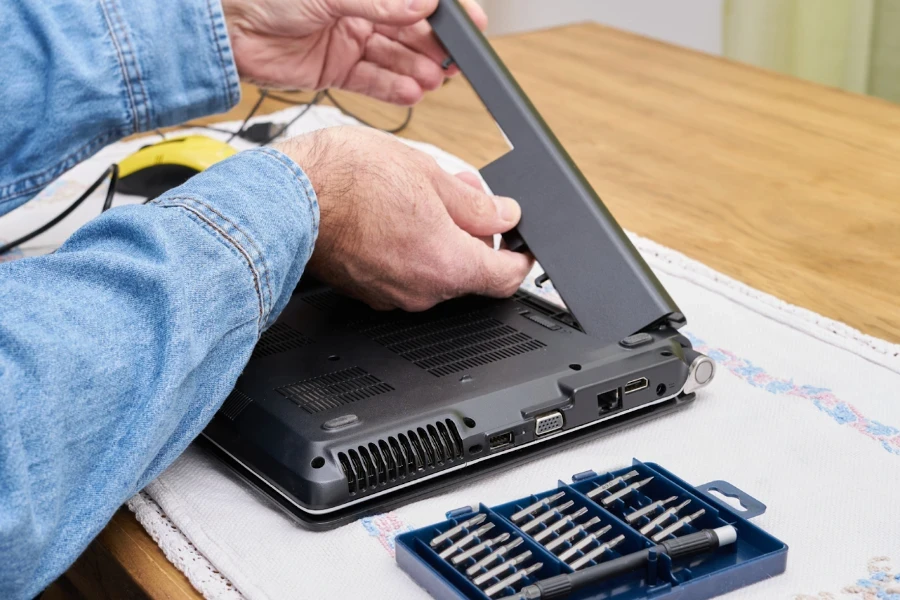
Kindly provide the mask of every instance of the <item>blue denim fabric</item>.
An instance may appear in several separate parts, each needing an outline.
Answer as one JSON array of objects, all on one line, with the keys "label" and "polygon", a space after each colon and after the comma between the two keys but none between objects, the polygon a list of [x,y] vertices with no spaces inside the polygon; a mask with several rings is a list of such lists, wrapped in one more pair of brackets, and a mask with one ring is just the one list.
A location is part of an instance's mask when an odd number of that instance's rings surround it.
[{"label": "blue denim fabric", "polygon": [[0,206],[0,215],[25,202],[58,176],[109,143],[133,133],[180,123],[196,117],[226,110],[239,101],[240,89],[219,0],[5,0],[0,8]]},{"label": "blue denim fabric", "polygon": [[[226,160],[147,205],[114,208],[79,229],[55,254],[0,264],[0,598],[31,598],[68,567],[124,501],[161,473],[205,426],[232,387],[259,336],[284,307],[312,251],[318,229],[318,207],[314,191],[300,167],[273,149],[256,149]],[[228,108],[237,100],[238,83],[219,5],[204,0],[14,0],[0,11],[0,106],[3,112],[0,128],[0,213],[24,201],[55,177],[108,142],[129,133]]]}]

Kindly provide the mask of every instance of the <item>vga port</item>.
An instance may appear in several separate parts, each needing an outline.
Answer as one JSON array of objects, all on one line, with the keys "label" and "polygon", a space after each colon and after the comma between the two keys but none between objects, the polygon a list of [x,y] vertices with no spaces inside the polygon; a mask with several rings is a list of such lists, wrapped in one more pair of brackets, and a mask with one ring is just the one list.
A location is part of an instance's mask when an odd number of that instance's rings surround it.
[{"label": "vga port", "polygon": [[564,417],[560,411],[553,411],[553,412],[538,416],[535,420],[535,435],[540,436],[557,431],[563,428],[564,424]]}]

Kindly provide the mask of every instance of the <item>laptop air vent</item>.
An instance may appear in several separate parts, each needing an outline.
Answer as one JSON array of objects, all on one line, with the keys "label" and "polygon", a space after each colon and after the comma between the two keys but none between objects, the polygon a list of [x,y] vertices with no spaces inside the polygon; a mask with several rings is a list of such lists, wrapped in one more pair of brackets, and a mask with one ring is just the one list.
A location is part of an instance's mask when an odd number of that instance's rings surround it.
[{"label": "laptop air vent", "polygon": [[276,392],[295,403],[299,407],[312,414],[355,402],[362,399],[393,391],[393,387],[358,367],[354,367],[276,388]]},{"label": "laptop air vent", "polygon": [[303,301],[316,308],[323,311],[329,311],[333,309],[340,303],[347,299],[331,289],[324,290],[310,294],[303,297]]},{"label": "laptop air vent", "polygon": [[311,339],[298,332],[286,324],[281,322],[277,322],[262,334],[250,358],[254,359],[277,354],[313,343]]},{"label": "laptop air vent", "polygon": [[463,457],[462,440],[454,421],[447,419],[432,424],[352,448],[338,454],[338,459],[348,483],[349,492],[353,494],[371,491],[379,487],[393,484],[399,480],[417,477],[429,471],[440,470],[461,462]]},{"label": "laptop air vent", "polygon": [[495,319],[485,316],[482,311],[423,321],[419,316],[359,328],[360,332],[419,367],[438,377],[484,365],[546,347],[543,343]]},{"label": "laptop air vent", "polygon": [[219,412],[228,419],[233,420],[253,401],[249,396],[237,389],[233,389],[222,405]]}]

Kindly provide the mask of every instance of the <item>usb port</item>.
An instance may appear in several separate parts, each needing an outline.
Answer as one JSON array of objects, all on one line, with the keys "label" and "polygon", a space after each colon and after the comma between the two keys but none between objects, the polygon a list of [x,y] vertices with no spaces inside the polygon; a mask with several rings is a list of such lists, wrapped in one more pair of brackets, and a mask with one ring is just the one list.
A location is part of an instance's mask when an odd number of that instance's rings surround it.
[{"label": "usb port", "polygon": [[622,388],[617,388],[597,395],[598,405],[601,414],[611,412],[621,407]]},{"label": "usb port", "polygon": [[503,433],[494,435],[489,438],[489,449],[492,451],[507,447],[512,445],[514,440],[513,433],[509,431]]},{"label": "usb port", "polygon": [[627,382],[624,388],[624,392],[626,395],[643,389],[647,388],[649,384],[648,378],[641,377]]}]

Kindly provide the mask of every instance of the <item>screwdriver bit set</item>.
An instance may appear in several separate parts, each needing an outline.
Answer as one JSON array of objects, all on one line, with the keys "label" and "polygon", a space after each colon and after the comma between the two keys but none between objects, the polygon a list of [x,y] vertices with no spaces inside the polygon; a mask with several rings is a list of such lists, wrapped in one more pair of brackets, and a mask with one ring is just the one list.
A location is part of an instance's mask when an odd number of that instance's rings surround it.
[{"label": "screwdriver bit set", "polygon": [[[784,572],[788,547],[748,521],[763,512],[766,506],[722,480],[694,488],[657,464],[634,461],[633,466],[606,473],[587,472],[576,474],[570,483],[559,482],[557,488],[494,507],[475,505],[451,511],[442,523],[402,534],[396,539],[398,564],[436,599],[482,599],[529,598],[527,587],[559,575],[580,573],[651,549],[643,567],[575,593],[571,598],[631,600],[650,597],[692,600],[712,597]],[[731,525],[737,533],[736,542],[678,561],[652,550],[662,543],[707,530],[718,530]],[[736,509],[713,495],[712,490],[737,499],[743,509]]]}]

